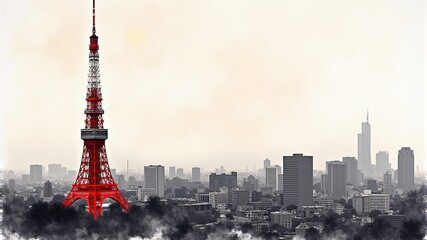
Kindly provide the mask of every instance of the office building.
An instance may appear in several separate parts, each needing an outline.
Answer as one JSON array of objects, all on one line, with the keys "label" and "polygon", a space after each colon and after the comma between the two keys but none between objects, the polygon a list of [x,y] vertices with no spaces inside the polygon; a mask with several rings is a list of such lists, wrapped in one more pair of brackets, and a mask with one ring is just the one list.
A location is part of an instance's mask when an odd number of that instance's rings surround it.
[{"label": "office building", "polygon": [[283,191],[283,174],[281,173],[279,174],[278,175],[278,191]]},{"label": "office building", "polygon": [[378,191],[377,181],[374,179],[369,178],[369,179],[366,180],[366,189],[369,190],[374,191],[372,192]]},{"label": "office building", "polygon": [[48,164],[48,176],[51,177],[59,177],[61,174],[61,164]]},{"label": "office building", "polygon": [[178,178],[182,178],[182,180],[185,176],[184,173],[183,168],[178,168],[176,173]]},{"label": "office building", "polygon": [[266,159],[265,159],[263,164],[264,168],[264,169],[271,166],[271,162],[268,158]]},{"label": "office building", "polygon": [[391,171],[391,165],[389,161],[389,153],[386,151],[379,151],[376,155],[376,169],[377,173],[382,174],[383,174],[388,171]]},{"label": "office building", "polygon": [[222,173],[222,174],[211,173],[209,177],[209,187],[210,191],[218,191],[222,187],[227,187],[230,192],[232,189],[237,187],[237,172],[232,172],[229,174]]},{"label": "office building", "polygon": [[163,197],[164,195],[165,181],[164,166],[158,165],[150,165],[148,166],[144,166],[144,172],[145,188],[153,188],[156,190],[155,192],[158,197]]},{"label": "office building", "polygon": [[409,191],[415,189],[414,180],[414,155],[413,150],[409,147],[402,147],[398,154],[398,187],[402,189],[404,192]]},{"label": "office building", "polygon": [[224,187],[227,188],[228,198],[228,204],[232,204],[232,195],[233,189],[237,187],[237,172],[231,172],[230,174],[220,173],[222,174],[211,173],[209,177],[209,190],[215,192],[220,191],[220,189]]},{"label": "office building", "polygon": [[392,185],[392,175],[390,171],[387,171],[383,176],[383,181],[385,185]]},{"label": "office building", "polygon": [[300,207],[303,206],[309,206],[313,204],[313,156],[303,156],[303,154],[294,154],[291,156],[283,156],[283,186],[284,190],[283,197],[283,202],[284,206],[294,204]]},{"label": "office building", "polygon": [[44,197],[51,197],[53,196],[53,192],[52,183],[49,181],[48,181],[44,183],[44,187],[43,194]]},{"label": "office building", "polygon": [[192,182],[201,182],[200,169],[199,167],[193,167],[192,170]]},{"label": "office building", "polygon": [[390,195],[388,194],[360,194],[362,195],[354,196],[353,198],[353,202],[352,200],[353,207],[359,215],[360,214],[365,214],[369,213],[373,210],[377,210],[382,212],[386,212],[390,210]]},{"label": "office building", "polygon": [[233,209],[237,209],[239,207],[248,205],[250,201],[249,195],[249,191],[245,190],[238,190],[236,189],[232,191],[232,205]]},{"label": "office building", "polygon": [[338,199],[343,197],[346,196],[346,178],[347,180],[346,173],[346,167],[344,163],[340,161],[327,161],[326,164],[328,168],[327,181],[327,188],[328,192],[326,192],[330,194],[336,199]]},{"label": "office building", "polygon": [[285,211],[278,211],[274,212],[271,212],[270,214],[270,218],[271,224],[277,224],[288,229],[292,229],[292,220],[294,216],[292,213]]},{"label": "office building", "polygon": [[266,181],[266,187],[270,187],[274,190],[272,191],[276,190],[277,186],[276,179],[277,178],[276,169],[275,167],[267,167],[266,169],[265,167]]},{"label": "office building", "polygon": [[42,165],[38,165],[36,164],[34,165],[30,165],[30,180],[29,178],[30,183],[40,183],[42,181],[43,175],[43,169]]},{"label": "office building", "polygon": [[126,190],[126,186],[125,175],[117,175],[117,179],[118,177],[117,181],[118,187],[120,191],[124,191]]},{"label": "office building", "polygon": [[176,167],[173,166],[169,167],[169,179],[172,179],[176,177],[176,173],[175,168]]},{"label": "office building", "polygon": [[358,181],[357,182],[358,168],[358,162],[355,157],[343,157],[343,162],[345,166],[346,170],[346,183],[348,184],[357,185]]},{"label": "office building", "polygon": [[369,176],[372,174],[371,151],[371,127],[369,123],[369,115],[367,115],[366,122],[362,122],[362,132],[358,134],[358,165],[359,169],[363,171],[363,173]]}]

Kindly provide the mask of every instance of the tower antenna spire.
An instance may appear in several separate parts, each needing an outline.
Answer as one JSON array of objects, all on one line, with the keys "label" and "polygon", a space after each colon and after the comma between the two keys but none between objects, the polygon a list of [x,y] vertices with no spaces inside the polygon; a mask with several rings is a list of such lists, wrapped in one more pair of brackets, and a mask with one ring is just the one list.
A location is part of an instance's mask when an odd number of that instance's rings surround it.
[{"label": "tower antenna spire", "polygon": [[93,0],[93,14],[92,18],[93,22],[92,32],[95,36],[96,32],[95,23],[95,0]]},{"label": "tower antenna spire", "polygon": [[367,110],[366,122],[369,123],[369,110]]}]

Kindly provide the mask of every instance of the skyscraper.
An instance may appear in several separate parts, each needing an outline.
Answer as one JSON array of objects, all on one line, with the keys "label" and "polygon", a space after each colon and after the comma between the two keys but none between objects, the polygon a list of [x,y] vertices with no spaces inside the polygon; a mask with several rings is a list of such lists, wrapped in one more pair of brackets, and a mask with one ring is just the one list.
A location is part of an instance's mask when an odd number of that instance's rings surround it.
[{"label": "skyscraper", "polygon": [[172,179],[176,177],[176,173],[175,168],[176,167],[173,166],[169,167],[169,178]]},{"label": "skyscraper", "polygon": [[376,155],[376,169],[377,173],[382,174],[386,172],[391,170],[391,165],[389,161],[389,153],[386,151],[379,151]]},{"label": "skyscraper", "polygon": [[178,168],[176,173],[178,178],[182,178],[182,180],[185,176],[184,173],[183,168]]},{"label": "skyscraper", "polygon": [[369,123],[369,115],[367,115],[366,122],[362,122],[362,132],[358,134],[358,161],[359,169],[363,171],[365,175],[369,176],[372,172],[371,157],[371,127]]},{"label": "skyscraper", "polygon": [[276,177],[277,179],[276,168],[274,167],[267,167],[266,169],[265,167],[266,175],[266,187],[272,187],[274,192],[275,189],[276,191],[277,185]]},{"label": "skyscraper", "polygon": [[327,163],[328,169],[327,184],[329,192],[334,198],[338,199],[346,195],[346,166],[343,162],[339,161],[330,161],[328,162]]},{"label": "skyscraper", "polygon": [[343,157],[343,161],[345,166],[347,175],[346,176],[346,183],[351,183],[349,184],[355,185],[357,184],[358,166],[358,162],[355,157]]},{"label": "skyscraper", "polygon": [[164,172],[164,166],[158,165],[150,165],[148,166],[144,166],[144,172],[145,188],[152,188],[156,189],[156,195],[160,197],[164,196],[165,179]]},{"label": "skyscraper", "polygon": [[60,176],[61,172],[61,164],[48,164],[48,176],[52,177],[53,176],[57,177]]},{"label": "skyscraper", "polygon": [[392,176],[391,171],[387,171],[383,176],[383,181],[385,185],[392,185]]},{"label": "skyscraper", "polygon": [[281,173],[279,174],[278,175],[278,191],[283,191],[283,174]]},{"label": "skyscraper", "polygon": [[268,158],[264,160],[264,165],[263,163],[264,168],[270,167],[271,166],[271,162]]},{"label": "skyscraper", "polygon": [[414,189],[415,188],[414,181],[414,158],[413,149],[412,151],[410,147],[402,147],[398,154],[398,187],[403,189],[404,192],[409,191]]},{"label": "skyscraper", "polygon": [[200,168],[198,167],[193,167],[192,170],[192,182],[201,182],[200,172]]},{"label": "skyscraper", "polygon": [[303,154],[293,154],[293,156],[283,156],[283,186],[284,190],[283,199],[284,206],[294,204],[300,207],[303,206],[309,206],[313,204],[313,156],[303,156]]},{"label": "skyscraper", "polygon": [[43,173],[43,169],[42,165],[34,164],[35,165],[30,165],[30,180],[29,178],[30,183],[38,183],[42,181],[42,175],[43,177],[42,171]]}]

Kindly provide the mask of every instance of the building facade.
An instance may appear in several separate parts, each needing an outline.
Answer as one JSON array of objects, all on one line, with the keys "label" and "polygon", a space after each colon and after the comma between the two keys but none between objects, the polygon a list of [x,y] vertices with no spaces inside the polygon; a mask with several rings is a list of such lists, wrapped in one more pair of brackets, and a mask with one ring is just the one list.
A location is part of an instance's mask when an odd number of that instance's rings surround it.
[{"label": "building facade", "polygon": [[345,166],[347,175],[346,176],[346,183],[351,183],[349,184],[355,185],[359,182],[357,181],[358,169],[358,162],[356,158],[354,157],[343,157],[343,162]]},{"label": "building facade", "polygon": [[362,122],[362,132],[358,134],[358,155],[357,157],[358,161],[359,169],[363,171],[364,174],[368,175],[368,176],[372,174],[371,152],[371,126],[369,123],[369,117],[367,114],[367,117],[366,122]]},{"label": "building facade", "polygon": [[409,191],[415,189],[414,178],[414,155],[413,150],[409,147],[402,147],[398,154],[398,187],[402,189],[404,192]]},{"label": "building facade", "polygon": [[156,189],[156,195],[160,197],[164,196],[165,179],[164,170],[164,166],[158,165],[150,165],[148,166],[144,166],[144,172],[145,188],[152,188]]},{"label": "building facade", "polygon": [[283,205],[286,206],[293,204],[300,206],[308,206],[313,204],[313,156],[303,156],[303,154],[294,154],[291,156],[283,156],[283,186],[284,190],[283,197]]}]

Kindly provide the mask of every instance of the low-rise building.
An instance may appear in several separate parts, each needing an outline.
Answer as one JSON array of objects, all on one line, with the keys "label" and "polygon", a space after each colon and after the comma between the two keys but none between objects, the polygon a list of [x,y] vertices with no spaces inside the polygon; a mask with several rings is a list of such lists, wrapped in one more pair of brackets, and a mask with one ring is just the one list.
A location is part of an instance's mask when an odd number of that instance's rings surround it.
[{"label": "low-rise building", "polygon": [[271,224],[277,224],[283,227],[290,229],[292,228],[292,218],[295,216],[291,213],[286,211],[278,211],[276,212],[271,212],[270,215],[270,220]]},{"label": "low-rise building", "polygon": [[360,214],[365,214],[369,213],[373,210],[378,210],[384,212],[389,211],[390,207],[390,195],[388,194],[361,194],[363,195],[355,196],[353,198],[353,207],[359,215]]}]

